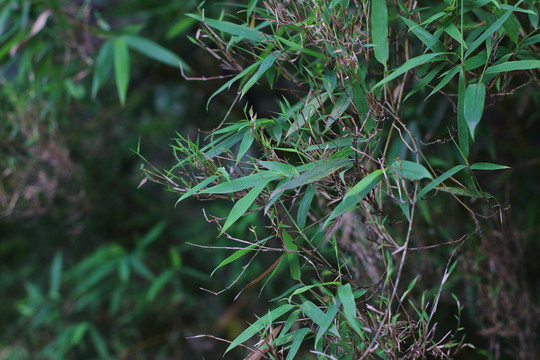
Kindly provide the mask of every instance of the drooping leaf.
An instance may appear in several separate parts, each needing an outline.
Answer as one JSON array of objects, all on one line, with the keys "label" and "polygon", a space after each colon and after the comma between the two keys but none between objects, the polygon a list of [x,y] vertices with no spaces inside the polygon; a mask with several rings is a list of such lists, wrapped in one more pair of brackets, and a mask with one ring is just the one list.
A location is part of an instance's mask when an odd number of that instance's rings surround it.
[{"label": "drooping leaf", "polygon": [[476,83],[468,86],[465,94],[464,105],[464,114],[472,139],[474,140],[475,129],[481,118],[484,109],[485,93],[486,93],[485,84],[481,83]]},{"label": "drooping leaf", "polygon": [[386,5],[386,0],[371,0],[371,13],[372,37],[373,41],[375,58],[386,67],[389,54],[388,47],[388,13]]},{"label": "drooping leaf", "polygon": [[289,265],[291,276],[294,280],[300,280],[301,276],[301,270],[299,262],[298,247],[294,242],[290,234],[285,230],[283,230],[283,239],[285,246],[287,250],[287,257]]},{"label": "drooping leaf", "polygon": [[251,146],[255,138],[251,132],[250,131],[246,131],[242,138],[236,159],[236,166],[241,161],[244,156]]},{"label": "drooping leaf", "polygon": [[340,303],[339,299],[331,299],[330,304],[327,311],[322,320],[317,333],[315,341],[315,346],[317,345],[324,335],[328,330],[332,324],[339,309],[338,308]]},{"label": "drooping leaf", "polygon": [[466,90],[465,77],[463,70],[460,71],[458,90],[458,100],[457,119],[458,129],[459,147],[461,152],[466,159],[469,155],[469,134],[468,125],[464,115],[464,103]]},{"label": "drooping leaf", "polygon": [[467,188],[455,187],[449,187],[444,186],[435,188],[439,191],[441,191],[461,196],[466,196],[468,197],[479,198],[481,197],[490,199],[492,196],[490,193],[486,192],[480,193],[475,190],[465,189]]},{"label": "drooping leaf", "polygon": [[348,284],[343,285],[338,288],[338,296],[343,306],[343,310],[348,323],[355,331],[358,335],[363,335],[363,332],[360,327],[361,325],[356,316],[356,305],[354,296],[351,287],[351,285],[347,283]]},{"label": "drooping leaf", "polygon": [[263,316],[251,325],[238,336],[230,345],[225,352],[225,354],[240,344],[248,340],[252,337],[260,332],[267,326],[294,308],[296,306],[288,304],[285,304],[271,311],[267,314]]},{"label": "drooping leaf", "polygon": [[114,42],[114,61],[115,77],[118,93],[120,100],[120,102],[123,106],[125,103],[126,97],[129,80],[129,75],[130,71],[129,66],[129,54],[127,45],[123,37],[118,37]]},{"label": "drooping leaf", "polygon": [[290,176],[295,176],[299,175],[298,169],[289,164],[279,162],[265,161],[259,161],[260,164],[267,168],[270,172],[283,175]]},{"label": "drooping leaf", "polygon": [[91,96],[95,99],[98,91],[105,81],[109,79],[111,71],[112,71],[114,43],[112,40],[104,42],[98,53],[95,64],[94,73],[92,84],[92,92]]},{"label": "drooping leaf", "polygon": [[303,229],[306,223],[307,216],[314,196],[316,192],[314,188],[308,185],[305,192],[301,202],[300,203],[297,215],[297,224],[300,229]]}]

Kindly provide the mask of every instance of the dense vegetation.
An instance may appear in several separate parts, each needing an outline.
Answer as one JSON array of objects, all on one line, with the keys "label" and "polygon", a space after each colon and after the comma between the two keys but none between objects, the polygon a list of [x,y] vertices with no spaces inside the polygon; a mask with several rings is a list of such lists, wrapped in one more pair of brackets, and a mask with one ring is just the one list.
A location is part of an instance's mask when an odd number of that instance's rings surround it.
[{"label": "dense vegetation", "polygon": [[529,359],[540,353],[538,238],[539,97],[538,4],[532,0],[506,4],[498,1],[390,2],[379,0],[250,1],[200,4],[138,0],[115,4],[101,1],[3,1],[0,10],[0,69],[2,121],[0,125],[0,231],[0,309],[2,328],[0,359],[114,358],[127,359],[207,358],[292,359],[402,359],[406,358]]}]

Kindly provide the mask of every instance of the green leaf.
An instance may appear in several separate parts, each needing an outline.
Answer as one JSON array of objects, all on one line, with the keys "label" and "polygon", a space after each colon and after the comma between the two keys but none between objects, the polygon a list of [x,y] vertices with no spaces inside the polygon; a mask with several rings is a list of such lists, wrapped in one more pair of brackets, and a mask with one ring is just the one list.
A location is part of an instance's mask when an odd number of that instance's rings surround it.
[{"label": "green leaf", "polygon": [[297,169],[293,166],[289,164],[285,163],[268,161],[260,161],[259,159],[259,163],[270,171],[270,172],[282,175],[291,176],[295,176],[299,175],[299,173]]},{"label": "green leaf", "polygon": [[459,165],[452,168],[444,173],[440,176],[435,179],[421,190],[416,197],[420,198],[426,194],[440,184],[446,180],[466,167],[465,165]]},{"label": "green leaf", "polygon": [[446,72],[446,74],[442,80],[435,86],[428,96],[429,97],[436,93],[437,92],[442,88],[459,72],[461,68],[460,65],[456,65],[455,67],[450,70]]},{"label": "green leaf", "polygon": [[229,34],[238,36],[249,40],[255,42],[260,42],[265,40],[265,37],[259,33],[259,31],[248,27],[245,25],[240,25],[229,22],[204,17],[204,20],[200,15],[194,14],[187,14],[187,16],[191,17],[211,27]]},{"label": "green leaf", "polygon": [[321,164],[305,172],[300,175],[293,178],[279,187],[275,189],[270,198],[274,197],[276,195],[280,192],[290,189],[296,188],[304,185],[310,183],[317,181],[326,177],[330,175],[341,168],[352,163],[352,161],[346,158],[337,158]]},{"label": "green leaf", "polygon": [[425,88],[427,84],[428,84],[432,81],[435,76],[439,74],[446,64],[442,63],[438,65],[433,69],[418,82],[415,86],[406,96],[403,101],[406,101],[407,99],[418,91]]},{"label": "green leaf", "polygon": [[400,17],[406,24],[409,28],[412,33],[426,45],[426,47],[430,49],[435,52],[439,52],[444,51],[445,47],[443,45],[438,39],[437,37],[430,33],[421,26],[417,24],[413,21],[404,17]]},{"label": "green leaf", "polygon": [[458,95],[458,110],[457,119],[458,129],[459,147],[461,152],[466,159],[469,155],[469,140],[468,125],[465,119],[464,112],[464,103],[466,88],[465,80],[465,76],[463,70],[461,70],[459,78]]},{"label": "green leaf", "polygon": [[418,163],[413,162],[404,160],[398,160],[393,162],[391,166],[400,176],[412,180],[419,180],[424,178],[433,179],[432,175],[429,172],[424,166]]},{"label": "green leaf", "polygon": [[470,197],[477,198],[483,197],[488,199],[492,197],[491,193],[485,192],[481,194],[475,190],[473,190],[457,187],[447,187],[443,186],[435,188],[439,191],[441,191],[457,195]]},{"label": "green leaf", "polygon": [[388,13],[386,5],[386,0],[371,0],[371,15],[372,39],[373,41],[375,58],[386,67],[389,54],[388,47]]},{"label": "green leaf", "polygon": [[368,175],[352,188],[346,194],[338,205],[332,212],[325,222],[323,228],[327,227],[330,221],[354,208],[379,182],[383,175],[383,171],[379,169],[375,171]]},{"label": "green leaf", "polygon": [[484,106],[486,89],[485,88],[485,84],[481,83],[476,83],[468,86],[465,94],[464,105],[464,115],[472,138],[474,141],[474,135],[475,129],[481,118],[483,112]]},{"label": "green leaf", "polygon": [[481,35],[470,45],[466,52],[464,56],[466,58],[483,42],[488,38],[496,31],[500,28],[512,13],[513,10],[517,8],[522,1],[519,1],[515,6],[510,9],[504,14],[494,23]]},{"label": "green leaf", "polygon": [[93,79],[92,86],[92,98],[95,99],[98,91],[101,86],[105,81],[109,79],[112,68],[113,60],[113,55],[114,41],[106,41],[101,47],[99,51],[96,59]]},{"label": "green leaf", "polygon": [[275,62],[279,56],[279,52],[275,51],[267,55],[261,63],[260,61],[260,65],[257,71],[246,83],[242,89],[241,99],[247,91],[263,76],[270,67],[272,67]]},{"label": "green leaf", "polygon": [[50,296],[54,298],[59,297],[59,292],[61,284],[62,277],[63,259],[63,253],[60,251],[56,251],[50,270],[50,283],[49,292]]},{"label": "green leaf", "polygon": [[240,258],[251,251],[258,246],[266,241],[270,238],[266,238],[248,246],[243,249],[239,249],[222,261],[220,263],[216,268],[212,271],[211,276],[220,268]]},{"label": "green leaf", "polygon": [[348,322],[351,326],[359,335],[364,335],[360,327],[361,325],[358,320],[356,316],[356,305],[355,300],[350,284],[346,283],[348,284],[338,287],[338,296],[342,303],[345,316]]},{"label": "green leaf", "polygon": [[245,76],[255,69],[255,68],[260,64],[256,62],[245,69],[239,74],[237,75],[222,86],[216,91],[211,95],[207,102],[207,108],[212,99],[217,95],[226,89],[229,89],[232,85],[234,83],[241,78]]},{"label": "green leaf", "polygon": [[300,307],[301,311],[312,320],[319,326],[324,323],[324,318],[325,318],[324,314],[315,304],[308,300],[305,300]]},{"label": "green leaf", "polygon": [[520,60],[518,61],[510,61],[500,64],[489,67],[485,72],[485,74],[493,74],[503,72],[507,72],[521,70],[527,70],[540,68],[540,60]]},{"label": "green leaf", "polygon": [[236,166],[239,163],[251,146],[255,138],[251,132],[250,131],[246,131],[242,138],[238,152],[236,160]]},{"label": "green leaf", "polygon": [[312,200],[316,192],[314,188],[308,185],[305,192],[299,207],[297,215],[297,224],[300,229],[303,229],[306,223],[307,216],[311,205]]},{"label": "green leaf", "polygon": [[287,355],[286,360],[294,360],[295,357],[306,335],[310,333],[312,331],[308,328],[305,328],[294,331],[292,334],[293,343],[292,344]]},{"label": "green leaf", "polygon": [[161,274],[155,279],[153,280],[151,285],[147,292],[146,299],[147,302],[152,302],[167,283],[173,278],[174,273],[175,272],[170,269],[168,269]]},{"label": "green leaf", "polygon": [[228,217],[220,233],[220,236],[243,215],[249,208],[272,179],[266,179],[261,181],[256,185],[253,188],[247,195],[243,197],[235,204]]},{"label": "green leaf", "polygon": [[183,67],[185,70],[190,70],[189,66],[178,56],[169,50],[154,42],[145,38],[135,35],[124,35],[123,37],[127,45],[131,48],[150,58],[174,67],[178,67],[181,62]]},{"label": "green leaf", "polygon": [[175,204],[175,208],[178,203],[194,194],[208,185],[220,177],[217,175],[213,175],[209,177],[208,177],[185,193],[181,196]]},{"label": "green leaf", "polygon": [[470,168],[472,170],[500,170],[509,169],[510,167],[503,165],[494,164],[492,163],[479,162],[471,165]]},{"label": "green leaf", "polygon": [[301,276],[301,270],[299,262],[298,247],[293,241],[292,237],[290,235],[287,231],[283,230],[283,238],[284,244],[287,250],[287,257],[289,265],[291,276],[294,280],[300,280]]},{"label": "green leaf", "polygon": [[315,343],[315,348],[318,343],[322,338],[332,324],[339,309],[338,310],[339,303],[337,299],[331,299],[330,304],[326,313],[323,318],[316,336]]},{"label": "green leaf", "polygon": [[275,180],[283,176],[281,176],[270,172],[262,172],[250,175],[224,182],[207,189],[201,191],[198,193],[203,194],[207,193],[210,194],[227,194],[247,189],[253,187],[254,183],[258,183],[262,180]]},{"label": "green leaf", "polygon": [[225,354],[240,344],[248,340],[255,335],[261,332],[265,327],[269,325],[274,321],[294,308],[296,306],[288,304],[285,304],[271,311],[267,314],[262,317],[255,322],[245,330],[232,342],[225,352]]},{"label": "green leaf", "polygon": [[129,57],[128,48],[125,41],[123,37],[121,37],[114,40],[114,60],[115,78],[119,97],[122,105],[126,104],[125,103],[127,90],[129,82]]},{"label": "green leaf", "polygon": [[431,54],[426,54],[415,57],[410,59],[398,68],[394,70],[391,74],[383,79],[373,86],[372,92],[388,82],[394,79],[408,71],[416,67],[432,62],[440,60],[440,56],[447,53],[429,53]]}]

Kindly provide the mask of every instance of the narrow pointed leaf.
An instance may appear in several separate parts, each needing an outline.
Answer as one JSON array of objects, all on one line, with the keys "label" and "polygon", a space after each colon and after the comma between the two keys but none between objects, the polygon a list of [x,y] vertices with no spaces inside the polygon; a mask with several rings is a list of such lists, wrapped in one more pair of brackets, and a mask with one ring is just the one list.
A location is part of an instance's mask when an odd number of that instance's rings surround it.
[{"label": "narrow pointed leaf", "polygon": [[297,330],[292,333],[293,342],[290,348],[289,347],[289,351],[285,360],[294,360],[297,353],[306,335],[310,333],[312,331],[308,328],[304,328]]},{"label": "narrow pointed leaf", "polygon": [[343,306],[343,310],[347,321],[351,326],[359,335],[364,335],[360,327],[361,326],[356,316],[356,307],[355,300],[350,284],[346,284],[338,288],[338,296]]},{"label": "narrow pointed leaf", "polygon": [[388,49],[388,13],[386,5],[386,0],[372,0],[371,16],[372,36],[373,41],[375,58],[386,67],[389,54]]},{"label": "narrow pointed leaf", "polygon": [[194,14],[186,14],[189,16],[197,20],[202,22],[211,27],[229,34],[238,36],[252,41],[257,42],[265,40],[265,37],[256,30],[249,27],[245,25],[241,25],[225,21],[218,20],[205,17],[204,20],[200,15]]},{"label": "narrow pointed leaf", "polygon": [[486,91],[484,83],[476,83],[468,86],[465,94],[464,105],[464,114],[472,139],[474,140],[475,129],[481,118],[483,111],[484,107],[485,95]]},{"label": "narrow pointed leaf", "polygon": [[509,169],[509,167],[508,166],[495,164],[491,163],[480,162],[476,163],[475,163],[470,166],[471,170],[500,170]]},{"label": "narrow pointed leaf", "polygon": [[440,60],[440,56],[446,53],[429,53],[431,54],[426,54],[415,57],[410,59],[398,68],[396,69],[388,76],[374,85],[372,91],[374,91],[383,85],[392,80],[400,76],[406,72],[416,67],[432,62]]},{"label": "narrow pointed leaf", "polygon": [[288,304],[285,304],[271,311],[267,314],[263,316],[251,325],[234,340],[227,349],[225,353],[226,353],[240,344],[248,340],[255,335],[261,332],[266,327],[279,318],[294,308],[296,306]]},{"label": "narrow pointed leaf", "polygon": [[96,60],[93,79],[92,84],[92,92],[91,96],[95,99],[98,91],[105,81],[107,81],[113,68],[113,53],[114,45],[113,41],[106,41],[101,47],[98,53]]},{"label": "narrow pointed leaf", "polygon": [[305,192],[299,207],[297,215],[297,224],[301,230],[303,229],[306,223],[307,216],[314,196],[316,192],[314,188],[308,185]]},{"label": "narrow pointed leaf", "polygon": [[145,38],[135,35],[125,35],[124,38],[128,46],[133,49],[150,58],[174,67],[178,67],[181,62],[183,67],[183,68],[190,71],[190,67],[187,64],[183,62],[181,58],[173,52],[154,42]]},{"label": "narrow pointed leaf", "polygon": [[242,89],[241,95],[241,99],[247,91],[265,74],[270,67],[272,67],[275,62],[279,56],[279,52],[273,52],[268,54],[262,62],[260,62],[260,65],[257,71],[246,83]]},{"label": "narrow pointed leaf", "polygon": [[124,39],[121,37],[114,40],[114,61],[115,77],[118,93],[120,101],[123,106],[125,103],[128,85],[129,83],[129,55],[128,48]]},{"label": "narrow pointed leaf", "polygon": [[347,212],[352,209],[377,185],[381,179],[383,175],[383,171],[379,169],[375,171],[368,175],[352,188],[351,188],[332,212],[325,222],[322,228],[326,228],[329,222]]},{"label": "narrow pointed leaf", "polygon": [[253,187],[254,183],[258,183],[262,180],[276,180],[282,176],[272,173],[268,172],[261,172],[255,174],[231,180],[231,181],[222,183],[207,189],[201,191],[198,193],[203,194],[207,193],[210,194],[226,194],[235,192],[247,189]]},{"label": "narrow pointed leaf", "polygon": [[503,72],[507,72],[521,70],[527,70],[540,68],[540,60],[521,60],[517,61],[510,61],[500,64],[489,67],[484,74],[493,74]]},{"label": "narrow pointed leaf", "polygon": [[200,190],[204,188],[214,181],[220,176],[217,175],[213,175],[209,177],[208,177],[188,191],[181,196],[175,204],[175,208],[178,203],[187,198],[191,196]]},{"label": "narrow pointed leaf", "polygon": [[283,239],[285,246],[287,250],[287,257],[289,265],[291,276],[294,280],[300,280],[301,276],[301,270],[299,262],[298,247],[293,241],[292,237],[290,235],[287,231],[283,230]]},{"label": "narrow pointed leaf", "polygon": [[464,104],[466,89],[465,79],[464,72],[460,71],[458,91],[458,110],[457,119],[458,129],[459,147],[461,152],[466,159],[469,155],[469,132],[467,123],[464,114]]},{"label": "narrow pointed leaf", "polygon": [[435,179],[421,190],[416,197],[420,198],[449,178],[460,171],[467,167],[464,165],[458,165],[447,171],[443,174]]},{"label": "narrow pointed leaf", "polygon": [[235,204],[228,217],[220,233],[220,235],[222,234],[242,216],[249,208],[257,198],[264,189],[267,184],[271,181],[271,179],[267,179],[258,183],[247,195],[242,198]]}]

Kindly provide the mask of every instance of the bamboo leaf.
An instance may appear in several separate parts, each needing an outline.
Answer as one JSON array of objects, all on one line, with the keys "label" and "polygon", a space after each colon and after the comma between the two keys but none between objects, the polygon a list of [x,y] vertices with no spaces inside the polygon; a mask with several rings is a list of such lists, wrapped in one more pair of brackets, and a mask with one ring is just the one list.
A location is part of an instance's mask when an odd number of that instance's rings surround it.
[{"label": "bamboo leaf", "polygon": [[496,31],[500,28],[509,17],[522,1],[519,1],[516,5],[507,11],[494,23],[481,35],[470,45],[466,52],[464,56],[466,58],[483,42],[488,38]]},{"label": "bamboo leaf", "polygon": [[107,80],[108,80],[112,69],[113,60],[114,42],[109,40],[104,43],[101,47],[98,53],[96,60],[93,79],[92,84],[92,98],[95,99],[98,91],[102,84]]},{"label": "bamboo leaf", "polygon": [[386,67],[389,54],[388,47],[388,13],[386,5],[386,0],[372,0],[371,16],[372,36],[375,58]]},{"label": "bamboo leaf", "polygon": [[258,173],[235,179],[228,182],[224,182],[207,189],[201,191],[198,193],[203,194],[207,193],[210,194],[225,194],[232,193],[250,188],[254,186],[253,184],[261,181],[262,180],[276,180],[282,176],[272,173],[268,172],[261,172]]},{"label": "bamboo leaf", "polygon": [[175,208],[178,203],[194,194],[208,185],[214,181],[220,176],[217,175],[213,175],[205,179],[185,193],[181,196],[175,204]]},{"label": "bamboo leaf", "polygon": [[321,164],[305,172],[300,175],[293,178],[281,186],[276,188],[270,197],[271,198],[277,194],[283,191],[299,187],[309,183],[312,183],[328,176],[343,167],[350,164],[352,161],[346,158],[337,158]]},{"label": "bamboo leaf", "polygon": [[150,58],[174,67],[178,67],[181,62],[183,67],[183,68],[190,71],[190,67],[178,56],[174,53],[158,44],[152,41],[142,37],[135,35],[126,35],[122,38],[124,38],[126,43],[129,47]]},{"label": "bamboo leaf", "polygon": [[527,70],[540,68],[540,60],[520,60],[518,61],[510,61],[500,64],[489,67],[485,72],[485,74],[494,74],[502,72],[507,72],[521,70]]},{"label": "bamboo leaf", "polygon": [[242,198],[235,204],[230,213],[220,233],[220,236],[243,215],[249,208],[272,179],[266,179],[261,181],[256,185],[253,188],[247,195]]},{"label": "bamboo leaf", "polygon": [[443,174],[435,179],[421,190],[416,197],[420,198],[449,178],[460,171],[467,167],[464,165],[458,165],[447,171]]},{"label": "bamboo leaf", "polygon": [[271,311],[259,319],[251,325],[238,336],[230,345],[225,352],[225,354],[240,344],[248,340],[252,337],[260,332],[267,326],[294,308],[296,306],[288,304],[285,304]]},{"label": "bamboo leaf", "polygon": [[123,37],[121,37],[114,40],[114,60],[115,78],[119,97],[122,105],[126,104],[125,103],[127,90],[129,82],[129,55],[128,48],[125,41]]},{"label": "bamboo leaf", "polygon": [[310,333],[312,331],[308,328],[303,328],[293,332],[292,335],[293,342],[291,346],[287,355],[286,360],[293,360],[295,357],[306,335]]},{"label": "bamboo leaf", "polygon": [[485,95],[486,91],[484,83],[476,83],[468,86],[465,94],[464,105],[464,115],[472,138],[474,141],[474,135],[475,129],[481,118],[483,111],[484,107]]},{"label": "bamboo leaf", "polygon": [[383,171],[379,169],[375,171],[368,175],[352,188],[346,194],[338,205],[332,212],[325,222],[323,228],[327,227],[330,221],[354,208],[379,182],[383,175]]},{"label": "bamboo leaf", "polygon": [[401,18],[409,28],[410,31],[419,39],[425,44],[427,48],[435,52],[439,52],[444,51],[445,47],[443,45],[438,39],[437,37],[430,33],[421,26],[417,24],[413,21],[405,17],[401,17]]},{"label": "bamboo leaf", "polygon": [[316,192],[314,188],[308,185],[305,192],[299,207],[297,215],[297,224],[300,229],[303,229],[306,223],[307,216],[314,196]]},{"label": "bamboo leaf", "polygon": [[249,40],[255,42],[259,42],[265,40],[265,37],[257,30],[250,28],[247,26],[219,20],[204,17],[204,20],[200,15],[194,14],[187,14],[187,16],[191,17],[211,27],[229,34],[241,37]]},{"label": "bamboo leaf", "polygon": [[391,168],[393,168],[401,177],[406,178],[412,180],[419,180],[424,178],[433,179],[432,175],[429,172],[424,166],[418,163],[413,162],[404,160],[399,160],[392,163]]},{"label": "bamboo leaf", "polygon": [[289,265],[291,276],[294,280],[300,280],[301,276],[301,270],[299,262],[298,247],[293,241],[292,237],[290,235],[287,231],[283,230],[283,238],[284,244],[287,250],[287,257]]},{"label": "bamboo leaf", "polygon": [[356,317],[356,305],[355,300],[350,284],[346,283],[348,284],[338,287],[338,296],[342,303],[345,316],[348,322],[351,326],[359,335],[364,335],[360,327],[361,325]]},{"label": "bamboo leaf", "polygon": [[503,165],[494,164],[492,163],[479,162],[471,165],[470,168],[472,170],[500,170],[509,169],[510,167]]},{"label": "bamboo leaf", "polygon": [[458,90],[458,110],[457,119],[458,127],[459,147],[461,152],[466,159],[469,155],[469,138],[468,125],[465,119],[464,112],[464,102],[466,90],[465,77],[463,70],[460,71]]},{"label": "bamboo leaf", "polygon": [[260,62],[260,65],[256,73],[247,81],[242,90],[241,95],[241,99],[247,91],[264,75],[269,68],[271,68],[279,56],[279,52],[272,52],[265,57],[263,61]]},{"label": "bamboo leaf", "polygon": [[391,74],[383,79],[373,86],[372,92],[388,82],[394,79],[408,71],[416,67],[432,62],[442,60],[438,57],[447,53],[431,53],[429,54],[424,54],[410,59],[398,68],[394,70]]}]

